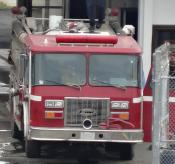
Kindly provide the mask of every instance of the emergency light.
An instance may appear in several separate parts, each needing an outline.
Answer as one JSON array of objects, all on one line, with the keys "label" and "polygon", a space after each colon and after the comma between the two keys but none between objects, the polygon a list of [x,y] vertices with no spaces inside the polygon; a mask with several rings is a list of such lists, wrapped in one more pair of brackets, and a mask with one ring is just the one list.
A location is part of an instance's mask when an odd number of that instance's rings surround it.
[{"label": "emergency light", "polygon": [[107,44],[115,44],[119,41],[118,40],[117,36],[113,35],[114,36],[108,36],[92,35],[58,35],[60,36],[56,36],[56,42],[59,43],[97,43],[104,44],[102,43]]}]

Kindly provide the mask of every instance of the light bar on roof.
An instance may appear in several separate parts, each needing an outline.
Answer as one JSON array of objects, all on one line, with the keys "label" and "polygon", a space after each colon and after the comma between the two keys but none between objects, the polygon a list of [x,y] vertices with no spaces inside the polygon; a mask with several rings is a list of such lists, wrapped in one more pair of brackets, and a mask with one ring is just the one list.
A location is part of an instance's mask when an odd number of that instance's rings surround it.
[{"label": "light bar on roof", "polygon": [[98,43],[103,44],[101,43],[108,44],[115,44],[119,41],[118,40],[117,36],[113,35],[111,36],[107,36],[91,35],[58,35],[60,36],[56,36],[56,42],[59,43]]}]

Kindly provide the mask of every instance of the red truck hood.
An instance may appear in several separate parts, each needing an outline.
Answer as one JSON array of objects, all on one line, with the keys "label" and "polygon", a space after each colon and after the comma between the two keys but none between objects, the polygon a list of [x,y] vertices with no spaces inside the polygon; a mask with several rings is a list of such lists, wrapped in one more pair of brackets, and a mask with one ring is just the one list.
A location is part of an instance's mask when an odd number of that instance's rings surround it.
[{"label": "red truck hood", "polygon": [[94,97],[117,98],[133,98],[140,97],[140,89],[138,88],[129,88],[124,89],[113,87],[93,87],[87,86],[79,88],[60,86],[34,86],[36,87],[32,87],[32,95],[44,97],[83,97]]}]

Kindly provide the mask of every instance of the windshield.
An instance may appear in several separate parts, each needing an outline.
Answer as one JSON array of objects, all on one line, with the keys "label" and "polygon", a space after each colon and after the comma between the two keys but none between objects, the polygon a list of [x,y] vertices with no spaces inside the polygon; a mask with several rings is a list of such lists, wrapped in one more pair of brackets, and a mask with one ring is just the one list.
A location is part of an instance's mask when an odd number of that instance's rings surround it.
[{"label": "windshield", "polygon": [[85,56],[84,56],[80,54],[39,54],[32,56],[32,85],[62,85],[75,86],[84,85],[86,81],[86,61]]},{"label": "windshield", "polygon": [[125,55],[92,55],[90,58],[90,70],[89,75],[90,73],[89,80],[90,84],[96,86],[109,86],[120,87],[131,86],[135,87],[138,86],[139,82],[139,74],[138,70],[139,65],[139,61],[137,56]]}]

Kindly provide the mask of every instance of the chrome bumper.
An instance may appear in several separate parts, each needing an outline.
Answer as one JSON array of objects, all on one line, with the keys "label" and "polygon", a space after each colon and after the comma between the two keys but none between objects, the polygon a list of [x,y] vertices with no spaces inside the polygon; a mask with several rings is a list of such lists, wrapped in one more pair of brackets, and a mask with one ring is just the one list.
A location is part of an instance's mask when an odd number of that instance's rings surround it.
[{"label": "chrome bumper", "polygon": [[100,130],[95,129],[87,130],[79,128],[52,128],[34,127],[30,127],[28,139],[34,140],[47,141],[70,141],[89,142],[119,142],[136,143],[143,142],[143,131],[141,130]]}]

